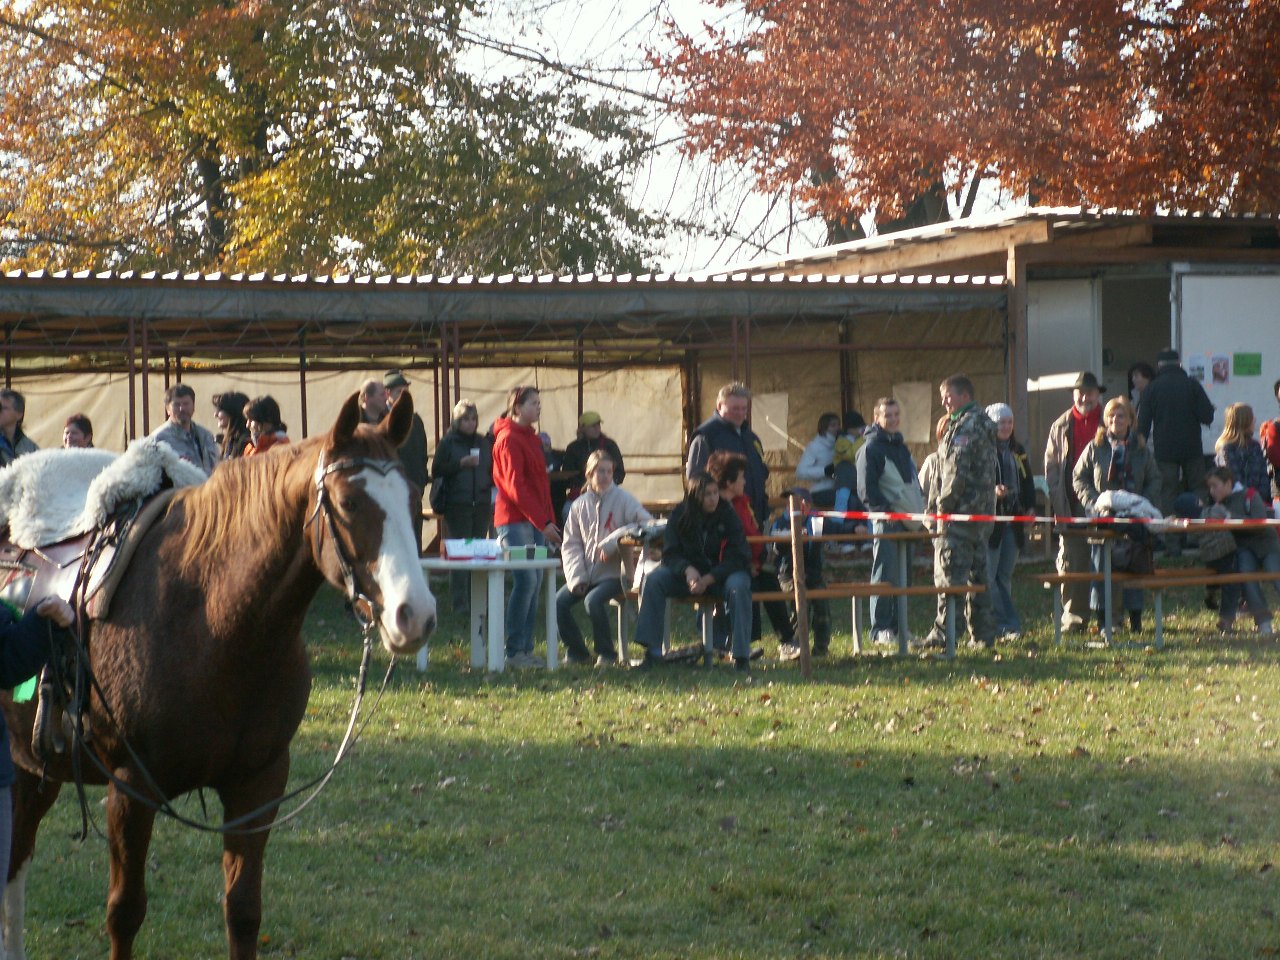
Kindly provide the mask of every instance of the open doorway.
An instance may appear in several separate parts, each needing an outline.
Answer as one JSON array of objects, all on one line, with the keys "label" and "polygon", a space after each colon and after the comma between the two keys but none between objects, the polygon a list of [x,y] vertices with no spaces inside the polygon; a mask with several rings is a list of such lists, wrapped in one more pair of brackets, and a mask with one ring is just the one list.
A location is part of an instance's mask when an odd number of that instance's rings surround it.
[{"label": "open doorway", "polygon": [[1106,398],[1125,394],[1127,389],[1127,371],[1134,362],[1143,361],[1154,367],[1157,353],[1170,345],[1171,329],[1170,276],[1164,272],[1154,276],[1106,276],[1101,279],[1102,370],[1098,372],[1107,388]]}]

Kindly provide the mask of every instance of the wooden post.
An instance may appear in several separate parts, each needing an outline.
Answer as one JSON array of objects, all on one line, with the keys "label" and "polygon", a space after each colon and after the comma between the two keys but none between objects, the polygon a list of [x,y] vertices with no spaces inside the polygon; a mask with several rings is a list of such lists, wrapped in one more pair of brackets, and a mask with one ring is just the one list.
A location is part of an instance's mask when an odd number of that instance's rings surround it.
[{"label": "wooden post", "polygon": [[301,421],[301,436],[306,439],[309,435],[307,393],[307,377],[306,331],[304,327],[300,334],[299,359],[299,390]]},{"label": "wooden post", "polygon": [[809,642],[809,623],[804,549],[807,539],[804,524],[803,500],[793,494],[788,497],[792,557],[793,561],[792,575],[796,617],[795,640],[799,644],[802,675],[807,679],[811,677],[811,660]]}]

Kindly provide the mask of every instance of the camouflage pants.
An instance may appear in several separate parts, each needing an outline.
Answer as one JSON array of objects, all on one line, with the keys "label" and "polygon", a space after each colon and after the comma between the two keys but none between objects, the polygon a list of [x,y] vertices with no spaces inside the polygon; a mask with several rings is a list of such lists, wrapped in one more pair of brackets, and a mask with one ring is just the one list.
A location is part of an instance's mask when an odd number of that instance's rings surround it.
[{"label": "camouflage pants", "polygon": [[[992,531],[992,523],[969,523],[965,524],[946,525],[942,534],[934,538],[934,586],[987,585],[988,573],[988,539]],[[961,635],[967,621],[971,636],[979,642],[990,643],[995,639],[995,626],[990,596],[986,591],[969,596],[967,607],[962,598],[957,597],[956,634]],[[946,598],[940,596],[934,630],[938,635],[945,635],[946,623]]]}]

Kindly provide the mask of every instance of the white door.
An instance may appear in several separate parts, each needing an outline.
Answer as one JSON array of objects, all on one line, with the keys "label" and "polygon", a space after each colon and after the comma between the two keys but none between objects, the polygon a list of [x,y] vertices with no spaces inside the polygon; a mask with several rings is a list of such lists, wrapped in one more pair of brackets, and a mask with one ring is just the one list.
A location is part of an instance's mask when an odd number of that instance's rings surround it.
[{"label": "white door", "polygon": [[1030,436],[1025,442],[1035,464],[1043,464],[1036,450],[1043,451],[1049,425],[1071,405],[1071,386],[1080,371],[1099,372],[1101,364],[1101,314],[1097,284],[1091,279],[1033,280],[1028,283],[1028,385]]}]

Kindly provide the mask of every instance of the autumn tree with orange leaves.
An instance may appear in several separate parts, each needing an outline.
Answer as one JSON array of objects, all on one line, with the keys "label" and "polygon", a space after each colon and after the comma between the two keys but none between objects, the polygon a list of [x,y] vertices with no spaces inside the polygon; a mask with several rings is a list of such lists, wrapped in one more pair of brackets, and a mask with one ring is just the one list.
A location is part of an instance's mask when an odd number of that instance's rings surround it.
[{"label": "autumn tree with orange leaves", "polygon": [[744,15],[697,38],[670,29],[676,50],[656,63],[679,87],[678,110],[689,135],[688,150],[723,162],[750,166],[760,190],[787,195],[828,223],[832,241],[859,238],[861,217],[873,216],[881,232],[950,218],[949,206],[970,210],[980,182],[1032,203],[1110,207],[1141,211],[1280,211],[1280,0],[1195,0],[1109,3],[1087,0],[713,0],[715,6]]},{"label": "autumn tree with orange leaves", "polygon": [[607,101],[589,99],[568,82],[473,78],[459,64],[458,26],[481,0],[314,0],[297,4],[270,0],[158,0],[145,4],[90,0],[0,0],[0,266],[103,269],[448,272],[455,271],[640,269],[659,224],[628,203],[629,179],[648,149],[629,112]]}]

